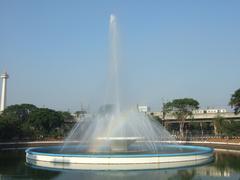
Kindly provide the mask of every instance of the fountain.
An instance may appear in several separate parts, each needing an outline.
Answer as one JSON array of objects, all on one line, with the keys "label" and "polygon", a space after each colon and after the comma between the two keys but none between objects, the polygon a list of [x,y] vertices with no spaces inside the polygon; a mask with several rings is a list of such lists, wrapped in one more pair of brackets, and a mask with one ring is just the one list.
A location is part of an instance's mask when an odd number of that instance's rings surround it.
[{"label": "fountain", "polygon": [[187,166],[198,165],[210,162],[213,157],[213,149],[205,147],[177,145],[173,143],[175,139],[171,135],[159,122],[145,114],[137,112],[135,109],[125,110],[121,110],[120,105],[118,75],[118,43],[118,38],[116,16],[110,15],[110,34],[111,46],[110,76],[109,97],[108,101],[110,104],[105,105],[100,108],[98,113],[93,117],[87,118],[83,121],[76,123],[66,139],[63,146],[58,146],[30,148],[26,150],[26,162],[32,166],[39,168],[56,169],[70,169],[93,170],[116,170],[151,169],[170,168]]}]

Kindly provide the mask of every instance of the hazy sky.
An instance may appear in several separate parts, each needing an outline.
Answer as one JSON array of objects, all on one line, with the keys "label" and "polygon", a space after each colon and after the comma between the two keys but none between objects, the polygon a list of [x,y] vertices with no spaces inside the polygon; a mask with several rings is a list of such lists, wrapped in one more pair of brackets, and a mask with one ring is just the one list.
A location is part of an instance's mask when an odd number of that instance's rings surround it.
[{"label": "hazy sky", "polygon": [[0,0],[0,71],[7,70],[10,76],[8,90],[8,104],[25,103],[31,103],[41,107],[43,106],[57,109],[74,111],[80,108],[81,104],[95,110],[100,105],[104,103],[106,89],[109,59],[109,17],[112,12],[117,16],[120,34],[121,46],[120,90],[123,104],[147,104],[154,110],[159,110],[162,102],[176,98],[191,97],[197,99],[202,107],[212,106],[219,107],[226,107],[232,93],[240,87],[240,0],[201,0],[197,1],[177,0],[96,0],[75,1],[71,0]]}]

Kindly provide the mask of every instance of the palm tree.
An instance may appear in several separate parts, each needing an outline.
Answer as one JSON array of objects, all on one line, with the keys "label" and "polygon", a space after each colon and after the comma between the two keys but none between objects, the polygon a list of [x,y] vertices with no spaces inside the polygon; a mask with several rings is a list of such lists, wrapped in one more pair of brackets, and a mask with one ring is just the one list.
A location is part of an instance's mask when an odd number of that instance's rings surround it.
[{"label": "palm tree", "polygon": [[224,126],[224,118],[221,116],[219,115],[215,117],[214,120],[214,129],[215,135],[222,135],[224,130],[223,128]]}]

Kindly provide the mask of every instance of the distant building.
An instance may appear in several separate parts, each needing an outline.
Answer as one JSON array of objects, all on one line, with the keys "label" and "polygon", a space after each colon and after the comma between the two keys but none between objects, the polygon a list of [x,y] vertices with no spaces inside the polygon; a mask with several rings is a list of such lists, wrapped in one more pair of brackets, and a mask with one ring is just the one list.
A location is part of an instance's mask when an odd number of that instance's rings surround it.
[{"label": "distant building", "polygon": [[214,113],[212,114],[221,113],[225,113],[228,111],[225,109],[197,109],[199,110],[195,110],[194,109],[193,114],[209,114]]},{"label": "distant building", "polygon": [[82,120],[87,117],[89,117],[90,114],[85,110],[81,109],[83,110],[77,111],[74,113],[72,113],[72,115],[76,121],[78,121]]},{"label": "distant building", "polygon": [[145,105],[137,105],[138,111],[141,112],[147,113],[150,112],[150,107],[149,107]]}]

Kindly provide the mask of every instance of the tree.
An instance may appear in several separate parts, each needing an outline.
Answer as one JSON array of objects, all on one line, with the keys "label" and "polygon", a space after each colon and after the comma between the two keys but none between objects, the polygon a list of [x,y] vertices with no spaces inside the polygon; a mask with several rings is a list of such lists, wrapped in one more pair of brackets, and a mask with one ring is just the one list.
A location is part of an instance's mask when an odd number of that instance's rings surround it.
[{"label": "tree", "polygon": [[37,107],[31,104],[16,104],[18,105],[13,105],[9,106],[3,111],[2,116],[5,116],[14,117],[19,121],[23,122],[27,120],[29,116],[30,113],[35,110],[38,109]]},{"label": "tree", "polygon": [[58,111],[63,117],[64,121],[73,121],[74,119],[74,118],[71,114],[71,113],[66,111],[62,112],[63,111]]},{"label": "tree", "polygon": [[191,98],[184,98],[182,99],[176,99],[172,101],[165,104],[166,112],[171,114],[176,117],[177,120],[180,121],[180,133],[181,137],[184,137],[184,127],[185,121],[187,118],[192,116],[193,109],[194,110],[199,108],[199,102]]},{"label": "tree", "polygon": [[230,120],[226,120],[228,121],[223,121],[223,134],[229,136],[239,136],[240,134],[239,130],[240,128],[240,122],[238,121]]},{"label": "tree", "polygon": [[236,114],[240,113],[240,89],[237,90],[233,93],[235,94],[232,94],[229,104],[229,106],[230,104],[232,108],[234,108],[235,115]]},{"label": "tree", "polygon": [[222,135],[224,132],[224,118],[221,116],[219,115],[215,117],[214,120],[214,128],[215,134]]},{"label": "tree", "polygon": [[216,118],[214,120],[215,131],[217,134],[231,136],[239,136],[240,134],[239,130],[240,128],[240,122],[238,121],[230,120],[226,120],[222,117],[220,116],[216,116]]},{"label": "tree", "polygon": [[171,106],[171,102],[166,102],[168,103],[163,103],[162,110],[162,123],[165,127],[165,128],[169,130],[169,124],[166,123],[165,118],[168,113],[171,112],[172,108]]},{"label": "tree", "polygon": [[9,140],[18,139],[21,133],[20,128],[20,124],[18,120],[14,117],[8,116],[1,116],[0,119],[0,140]]},{"label": "tree", "polygon": [[162,117],[164,121],[166,116],[169,112],[173,111],[172,110],[172,106],[171,102],[166,102],[168,103],[163,103],[162,112],[163,116]]},{"label": "tree", "polygon": [[28,122],[29,114],[33,111],[37,109],[37,107],[31,104],[22,104],[18,105],[12,105],[6,108],[1,115],[0,122],[0,139],[4,140],[19,139],[24,138],[28,138],[32,137],[34,132],[31,130],[28,124]]},{"label": "tree", "polygon": [[60,129],[62,128],[64,122],[64,118],[62,114],[62,113],[50,109],[44,108],[39,108],[31,113],[29,119],[30,124],[34,130],[36,130],[40,136],[57,136],[61,135]]}]

